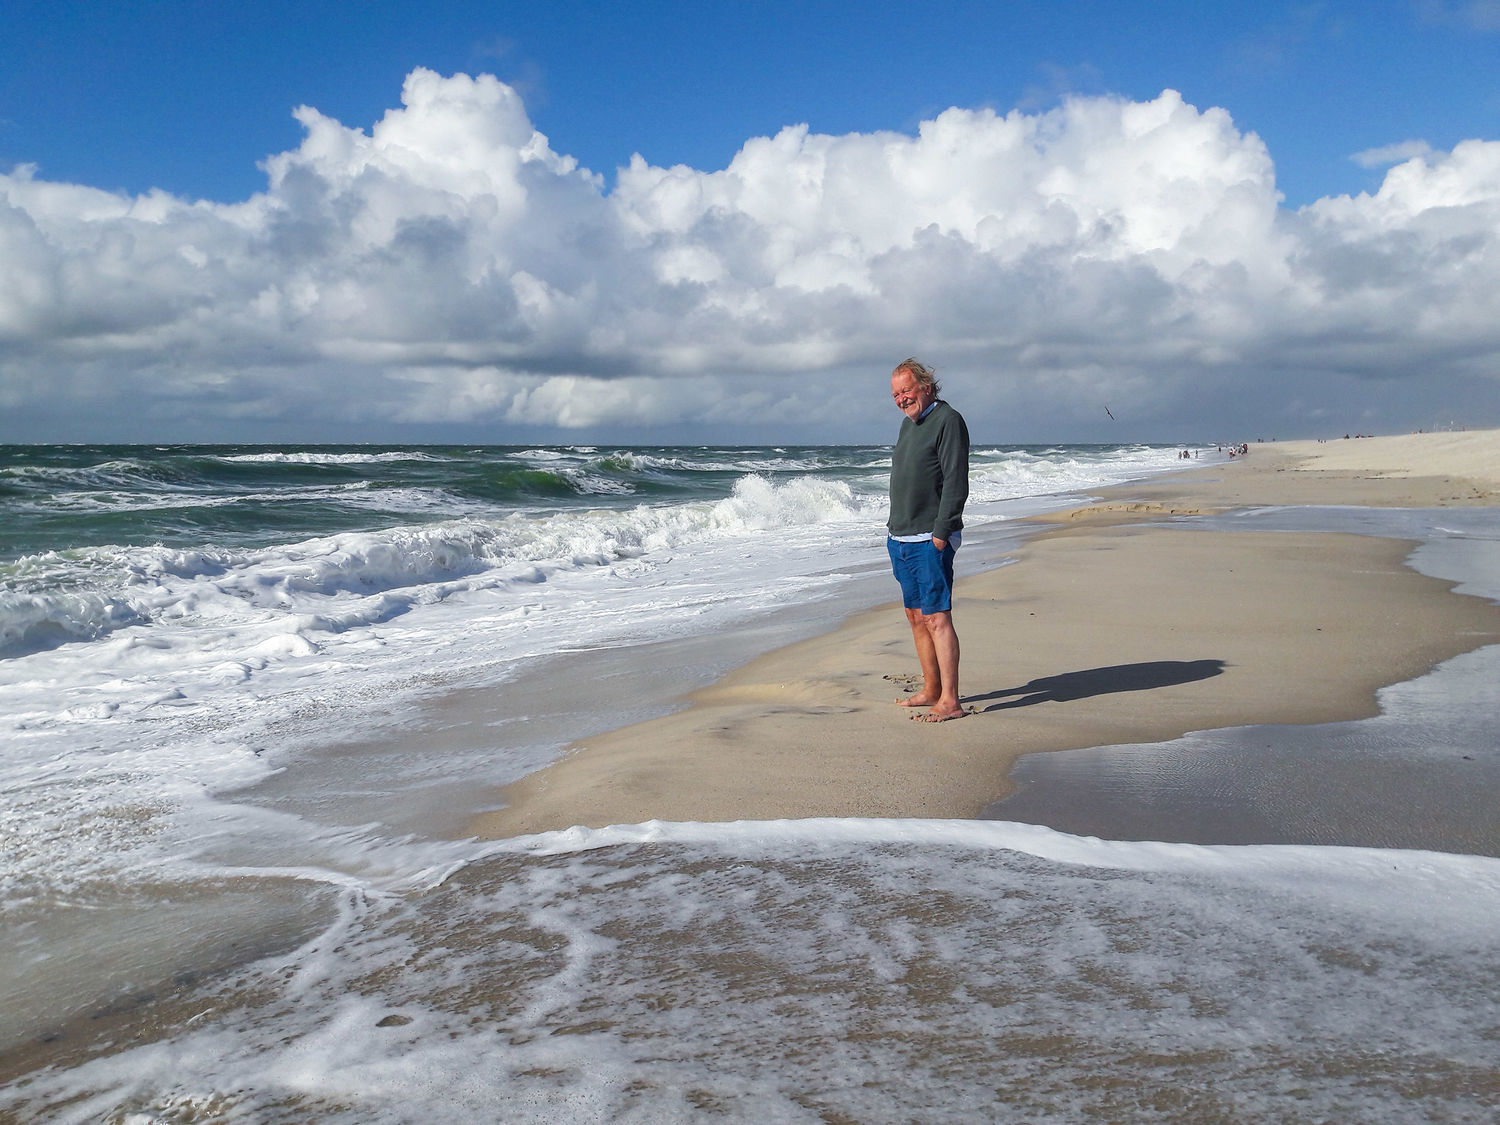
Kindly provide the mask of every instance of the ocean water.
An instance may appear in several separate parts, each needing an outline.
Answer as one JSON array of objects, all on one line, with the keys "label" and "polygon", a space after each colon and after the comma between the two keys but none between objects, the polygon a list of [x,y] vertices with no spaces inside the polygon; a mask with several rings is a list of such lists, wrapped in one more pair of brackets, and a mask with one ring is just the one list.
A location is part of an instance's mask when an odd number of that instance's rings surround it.
[{"label": "ocean water", "polygon": [[[672,707],[674,697],[740,659],[891,596],[880,547],[888,447],[803,449],[0,447],[0,920],[0,1118],[68,1121],[958,1120],[984,1116],[1191,1120],[1489,1120],[1500,1097],[1494,918],[1500,915],[1500,859],[1413,850],[1115,843],[1000,822],[857,821],[629,826],[488,843],[465,839],[462,826],[509,782],[555,757],[570,740]],[[1088,489],[1182,467],[1173,447],[977,449],[961,569],[998,565],[1021,534],[1012,521]]]}]

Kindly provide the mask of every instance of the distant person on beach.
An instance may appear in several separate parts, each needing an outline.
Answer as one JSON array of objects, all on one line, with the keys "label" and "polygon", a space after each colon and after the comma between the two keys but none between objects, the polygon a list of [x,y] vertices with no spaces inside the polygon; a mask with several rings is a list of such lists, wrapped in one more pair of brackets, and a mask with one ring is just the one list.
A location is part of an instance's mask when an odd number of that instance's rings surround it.
[{"label": "distant person on beach", "polygon": [[912,357],[895,366],[890,383],[896,406],[905,416],[892,457],[888,548],[924,679],[920,691],[896,701],[900,706],[930,709],[912,718],[937,723],[965,715],[958,696],[959,641],[952,620],[953,559],[961,539],[962,513],[968,494],[969,433],[961,415],[938,396],[941,388],[932,370]]}]

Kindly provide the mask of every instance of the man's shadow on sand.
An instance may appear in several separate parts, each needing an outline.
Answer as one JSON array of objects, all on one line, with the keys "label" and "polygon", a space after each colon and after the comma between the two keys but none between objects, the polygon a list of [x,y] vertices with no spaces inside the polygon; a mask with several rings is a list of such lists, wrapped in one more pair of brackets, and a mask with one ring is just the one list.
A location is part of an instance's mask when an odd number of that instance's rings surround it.
[{"label": "man's shadow on sand", "polygon": [[1160,661],[1096,668],[1036,679],[1020,687],[964,697],[966,705],[1013,696],[1019,697],[978,709],[980,713],[1026,706],[1047,702],[1065,702],[1111,693],[1147,690],[1202,680],[1221,674],[1226,666],[1223,660],[1201,660],[1197,661]]}]

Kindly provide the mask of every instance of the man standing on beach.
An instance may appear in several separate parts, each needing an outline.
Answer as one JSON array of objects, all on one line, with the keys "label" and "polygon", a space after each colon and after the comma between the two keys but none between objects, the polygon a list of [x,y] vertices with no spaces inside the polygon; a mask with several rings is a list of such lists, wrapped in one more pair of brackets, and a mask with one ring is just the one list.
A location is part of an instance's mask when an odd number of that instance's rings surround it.
[{"label": "man standing on beach", "polygon": [[912,357],[895,366],[891,381],[893,401],[905,416],[892,457],[888,549],[921,666],[923,682],[920,691],[897,701],[900,706],[930,709],[912,718],[937,723],[965,715],[958,696],[959,641],[952,620],[953,559],[961,537],[962,513],[968,492],[969,435],[962,416],[938,396],[941,388],[932,370]]}]

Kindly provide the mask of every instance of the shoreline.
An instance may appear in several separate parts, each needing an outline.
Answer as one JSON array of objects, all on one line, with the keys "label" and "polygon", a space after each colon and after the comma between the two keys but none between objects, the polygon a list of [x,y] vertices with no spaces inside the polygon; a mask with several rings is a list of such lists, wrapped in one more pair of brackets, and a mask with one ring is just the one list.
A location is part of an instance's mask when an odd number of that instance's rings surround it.
[{"label": "shoreline", "polygon": [[[686,709],[581,742],[568,759],[522,781],[538,788],[500,816],[549,814],[633,826],[598,838],[455,842],[470,858],[429,889],[380,897],[377,910],[343,916],[303,946],[289,933],[239,949],[235,961],[148,981],[66,1015],[0,1054],[0,1079],[21,1104],[67,1113],[305,1109],[378,1105],[368,1069],[424,1051],[455,1089],[478,1058],[497,1067],[487,1106],[559,1097],[559,1078],[629,1060],[631,1089],[679,1088],[686,1072],[703,1088],[784,1055],[787,1042],[878,1047],[862,1008],[848,1019],[784,999],[788,980],[882,1004],[881,1028],[922,1026],[950,1090],[952,1057],[977,1059],[979,1104],[991,1104],[995,1063],[1016,1053],[996,1036],[984,987],[995,986],[1007,1020],[1025,1004],[1026,1066],[1085,1085],[1105,1059],[1131,1068],[1140,1054],[1111,1056],[1121,1019],[1141,1018],[1140,1049],[1160,1050],[1162,1007],[1142,1009],[1129,964],[1080,1001],[1075,967],[1105,931],[1116,951],[1142,950],[1138,978],[1153,980],[1197,941],[1234,941],[1228,961],[1272,965],[1263,980],[1293,983],[1262,997],[1255,976],[1204,977],[1196,993],[1257,1018],[1272,1010],[1270,1041],[1296,1051],[1348,1026],[1347,1073],[1389,1083],[1389,1059],[1413,1054],[1362,1033],[1364,1008],[1338,1009],[1339,998],[1389,994],[1393,943],[1420,933],[1403,980],[1422,1014],[1432,993],[1483,997],[1482,967],[1450,984],[1473,955],[1429,941],[1433,910],[1473,911],[1481,936],[1490,900],[1432,889],[1433,872],[1491,887],[1493,862],[1458,856],[1277,853],[1283,874],[1266,876],[1266,852],[1203,854],[1054,835],[976,820],[1018,761],[1063,761],[1067,745],[1136,749],[1161,732],[1283,712],[1298,724],[1376,710],[1381,679],[1407,684],[1451,648],[1470,649],[1500,641],[1500,606],[1412,569],[1409,538],[1335,531],[1233,530],[1244,495],[1269,504],[1295,486],[1340,502],[1368,486],[1371,505],[1414,488],[1437,504],[1483,505],[1467,525],[1487,552],[1500,538],[1493,484],[1477,479],[1465,499],[1452,483],[1296,470],[1291,454],[1257,448],[1249,462],[1207,466],[1094,493],[1077,507],[1024,521],[1035,533],[1019,545],[966,549],[1012,560],[958,582],[966,698],[979,714],[935,726],[912,725],[891,701],[915,663],[903,615],[891,604],[825,619],[828,632],[763,653],[692,696]],[[1482,805],[1489,791],[1465,765],[1411,764],[1449,789],[1441,803],[1370,778],[1362,745],[1350,787],[1334,786],[1340,807],[1378,816],[1362,799],[1375,788],[1442,826],[1453,823],[1453,794]],[[467,740],[484,707],[477,698],[448,698],[421,713],[423,736]],[[679,1068],[653,1069],[689,1014],[709,1032]],[[778,816],[938,817],[951,804],[966,820],[721,823]],[[844,911],[818,967],[807,971],[807,933],[832,909]],[[1172,1030],[1185,1051],[1225,1026],[1218,1007]],[[704,650],[642,653],[655,676],[675,680]],[[1266,1089],[1260,1046],[1223,1081],[1255,1094]],[[1307,786],[1299,751],[1328,753],[1308,724],[1279,782]],[[907,1038],[870,1057],[868,1074],[908,1073]],[[1474,717],[1476,756],[1493,745],[1489,708],[1450,697]],[[1112,865],[1120,855],[1155,857],[1101,881],[1077,862]],[[827,1089],[797,1061],[777,1064],[790,1088]],[[590,704],[631,706],[620,685],[595,684]],[[996,903],[1018,910],[1011,937],[996,945]],[[1307,951],[1339,950],[1310,989]],[[1056,1031],[1089,1026],[1108,1015],[1109,1043]],[[1026,958],[1036,948],[1067,951],[1056,973]],[[778,1017],[724,1046],[724,1036],[769,1010]],[[1487,701],[1500,648],[1488,648],[1479,693]],[[1478,1049],[1457,1033],[1443,1051],[1462,1062]],[[955,1055],[954,1011],[976,1016]],[[1323,909],[1324,879],[1352,892]],[[952,1005],[953,987],[975,990],[979,1004]],[[716,654],[758,649],[726,636]],[[1397,1012],[1377,1026],[1421,1026]],[[1346,508],[1336,524],[1353,528],[1364,517]],[[1126,1069],[1131,1083],[1155,1081],[1149,1070]],[[1236,764],[1275,785],[1249,757]],[[1226,894],[1245,907],[1226,922]],[[720,823],[644,825],[651,818]],[[956,832],[978,846],[949,849]],[[828,964],[853,974],[829,983]],[[970,949],[938,960],[929,949]]]},{"label": "shoreline", "polygon": [[1414,678],[1451,657],[1500,640],[1500,607],[1407,566],[1413,542],[1344,533],[1218,530],[1195,527],[1193,517],[1266,506],[1494,507],[1500,500],[1500,431],[1254,445],[1247,457],[1098,491],[1076,508],[1032,518],[1039,530],[1000,568],[960,579],[954,615],[964,646],[962,696],[974,713],[959,721],[918,727],[892,702],[916,668],[905,623],[894,603],[854,615],[829,633],[767,653],[685,699],[685,709],[592,738],[502,791],[504,807],[473,819],[468,830],[490,839],[582,825],[594,827],[656,819],[714,821],[822,816],[973,817],[1011,792],[1010,769],[1026,753],[1168,740],[1193,731],[1269,723],[1324,723],[1375,715],[1379,689]]}]

